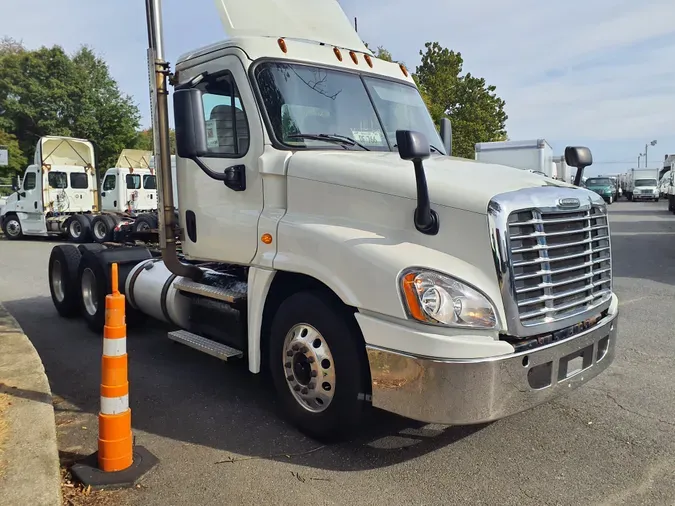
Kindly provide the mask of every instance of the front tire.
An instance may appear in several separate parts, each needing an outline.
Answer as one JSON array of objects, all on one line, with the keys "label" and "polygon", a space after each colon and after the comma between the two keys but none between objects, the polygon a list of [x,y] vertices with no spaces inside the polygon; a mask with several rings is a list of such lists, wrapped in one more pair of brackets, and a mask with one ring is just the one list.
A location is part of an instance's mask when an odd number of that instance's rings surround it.
[{"label": "front tire", "polygon": [[21,225],[20,221],[16,215],[12,215],[8,216],[5,216],[2,223],[2,229],[5,236],[10,240],[17,240],[22,238],[23,234]]},{"label": "front tire", "polygon": [[368,365],[363,339],[353,316],[341,302],[320,291],[307,291],[293,294],[281,304],[276,313],[272,323],[269,347],[269,369],[284,413],[300,431],[317,440],[329,441],[342,438],[359,425],[368,408],[365,394],[370,392]]},{"label": "front tire", "polygon": [[60,316],[67,318],[72,318],[78,316],[79,312],[80,294],[78,282],[78,271],[81,258],[81,254],[77,247],[70,245],[57,245],[52,250],[49,260],[48,268],[50,293],[54,305]]}]

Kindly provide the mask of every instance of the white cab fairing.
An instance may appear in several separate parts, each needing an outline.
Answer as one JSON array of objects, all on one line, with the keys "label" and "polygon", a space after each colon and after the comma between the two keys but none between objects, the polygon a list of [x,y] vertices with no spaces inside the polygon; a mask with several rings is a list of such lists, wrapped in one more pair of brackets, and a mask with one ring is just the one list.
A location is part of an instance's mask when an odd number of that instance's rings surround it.
[{"label": "white cab fairing", "polygon": [[344,48],[370,53],[357,34],[336,0],[215,0],[224,30],[229,37],[251,36],[272,37],[283,37],[316,41]]}]

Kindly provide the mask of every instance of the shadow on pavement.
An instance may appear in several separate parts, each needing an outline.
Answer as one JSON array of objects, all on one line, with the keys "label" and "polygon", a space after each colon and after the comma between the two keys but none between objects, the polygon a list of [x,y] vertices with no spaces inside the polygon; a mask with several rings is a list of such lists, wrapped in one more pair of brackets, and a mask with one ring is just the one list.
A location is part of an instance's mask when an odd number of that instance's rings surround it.
[{"label": "shadow on pavement", "polygon": [[[250,374],[244,362],[225,363],[169,340],[165,337],[167,328],[149,319],[140,329],[128,329],[130,392],[134,430],[256,458],[286,461],[292,455],[296,464],[331,470],[348,471],[380,468],[418,457],[455,442],[480,430],[485,426],[458,427],[430,426],[375,410],[359,434],[352,440],[313,451],[320,445],[280,419],[276,411],[273,391],[263,376]],[[100,360],[102,349],[101,337],[91,332],[82,320],[68,320],[59,317],[49,296],[3,303],[20,323],[36,348],[43,362],[54,394],[86,413],[97,415],[99,408]]]}]

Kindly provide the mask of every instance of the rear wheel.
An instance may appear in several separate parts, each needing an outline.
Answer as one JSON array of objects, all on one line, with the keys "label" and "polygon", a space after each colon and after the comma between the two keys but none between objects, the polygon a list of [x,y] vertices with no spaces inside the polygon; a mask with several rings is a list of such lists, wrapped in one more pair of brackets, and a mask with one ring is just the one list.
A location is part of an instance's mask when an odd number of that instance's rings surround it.
[{"label": "rear wheel", "polygon": [[10,240],[16,240],[22,238],[23,234],[21,224],[17,216],[15,215],[10,215],[4,217],[2,224],[2,229],[5,236]]},{"label": "rear wheel", "polygon": [[281,304],[272,323],[268,353],[269,367],[276,390],[285,414],[300,430],[311,437],[321,440],[334,440],[345,436],[359,424],[369,405],[364,396],[370,389],[366,354],[362,337],[352,314],[338,301],[320,291],[308,291],[294,294]]},{"label": "rear wheel", "polygon": [[68,240],[75,243],[83,243],[88,242],[91,236],[91,223],[89,219],[83,215],[76,214],[68,221],[66,232],[67,232]]},{"label": "rear wheel", "polygon": [[107,279],[102,264],[98,259],[95,252],[87,251],[83,253],[78,272],[78,281],[77,286],[80,293],[80,310],[89,327],[96,332],[101,332],[103,328],[105,320],[105,300],[107,285]]},{"label": "rear wheel", "polygon": [[154,229],[157,229],[158,222],[156,217],[152,215],[146,214],[140,214],[136,219],[133,224],[133,232],[148,232]]},{"label": "rear wheel", "polygon": [[71,318],[79,315],[79,302],[80,294],[77,282],[78,278],[78,270],[81,257],[80,251],[74,245],[57,245],[52,250],[49,260],[49,268],[48,266],[50,292],[52,300],[57,311],[62,317]]},{"label": "rear wheel", "polygon": [[91,225],[93,239],[98,243],[104,243],[112,240],[113,233],[116,222],[110,215],[98,215],[93,218]]}]

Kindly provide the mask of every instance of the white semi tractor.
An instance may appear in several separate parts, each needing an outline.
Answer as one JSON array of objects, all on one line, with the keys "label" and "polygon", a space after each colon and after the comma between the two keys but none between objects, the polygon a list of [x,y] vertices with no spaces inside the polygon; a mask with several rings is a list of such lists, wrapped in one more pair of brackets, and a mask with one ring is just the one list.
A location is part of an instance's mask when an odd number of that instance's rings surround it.
[{"label": "white semi tractor", "polygon": [[[102,330],[112,262],[119,264],[119,281],[127,300],[129,317],[147,315],[172,325],[168,338],[223,360],[244,359],[253,375],[267,370],[283,411],[302,431],[316,438],[330,439],[351,433],[372,406],[420,421],[449,424],[481,423],[511,415],[571,391],[604,371],[613,361],[618,329],[618,300],[612,289],[611,249],[605,202],[595,193],[518,169],[453,157],[447,119],[439,134],[406,67],[375,58],[358,37],[336,0],[286,0],[216,1],[229,39],[181,56],[173,74],[163,56],[160,0],[147,0],[152,111],[160,204],[160,248],[58,245],[53,248],[48,265],[52,301],[62,317],[83,317],[94,331]],[[167,78],[174,85],[173,102],[177,147],[175,186],[170,168]],[[593,161],[587,148],[567,147],[565,160],[581,172]],[[226,315],[238,314],[240,325],[228,326]],[[174,213],[174,187],[177,192],[179,214]]]},{"label": "white semi tractor", "polygon": [[33,163],[25,170],[21,184],[16,185],[15,192],[9,196],[0,213],[0,220],[3,232],[8,239],[18,239],[24,236],[42,236],[65,237],[72,242],[105,242],[113,239],[115,228],[123,224],[135,231],[157,229],[157,189],[156,176],[150,164],[151,151],[125,149],[121,153],[115,166],[107,169],[102,179],[101,192],[98,191],[93,146],[89,140],[58,136],[45,136],[38,141]]}]

